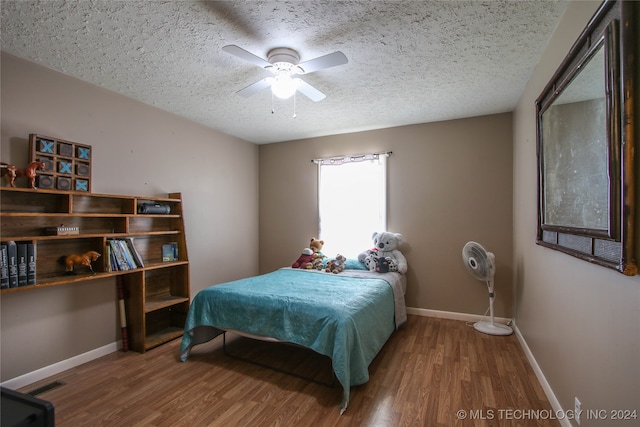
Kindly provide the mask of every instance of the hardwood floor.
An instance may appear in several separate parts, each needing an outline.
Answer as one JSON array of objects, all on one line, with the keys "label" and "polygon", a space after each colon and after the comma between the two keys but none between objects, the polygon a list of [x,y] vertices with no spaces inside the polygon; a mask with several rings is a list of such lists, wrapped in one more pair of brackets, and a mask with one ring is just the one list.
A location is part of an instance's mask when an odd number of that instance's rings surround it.
[{"label": "hardwood floor", "polygon": [[[407,323],[393,334],[371,365],[369,383],[351,388],[351,402],[343,416],[338,413],[343,389],[338,385],[331,387],[232,358],[223,353],[221,337],[194,348],[188,362],[179,362],[179,339],[143,354],[117,352],[23,388],[21,392],[29,392],[56,380],[65,384],[37,395],[55,405],[57,426],[294,426],[302,425],[335,426],[559,426],[558,422],[515,336],[499,337],[478,333],[464,322],[410,315]],[[307,350],[281,344],[265,343],[234,337],[226,339],[228,350],[294,371],[322,382],[331,382],[330,360]]]}]

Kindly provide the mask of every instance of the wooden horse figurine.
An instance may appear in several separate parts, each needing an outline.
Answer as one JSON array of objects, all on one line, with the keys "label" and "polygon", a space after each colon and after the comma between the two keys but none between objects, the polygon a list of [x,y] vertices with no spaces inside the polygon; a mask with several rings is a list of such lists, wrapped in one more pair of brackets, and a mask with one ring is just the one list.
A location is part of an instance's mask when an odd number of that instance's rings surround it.
[{"label": "wooden horse figurine", "polygon": [[12,187],[16,187],[15,186],[14,182],[16,177],[16,167],[12,165],[2,162],[0,166],[1,167],[0,172],[1,170],[1,177],[7,180]]},{"label": "wooden horse figurine", "polygon": [[91,262],[96,261],[101,255],[100,253],[93,251],[89,251],[81,255],[77,254],[72,254],[67,256],[63,256],[59,258],[58,262],[66,267],[66,275],[75,275],[74,266],[77,265],[81,265],[87,267],[94,275],[95,273],[91,265]]},{"label": "wooden horse figurine", "polygon": [[36,162],[32,162],[23,169],[19,169],[12,165],[5,163],[1,163],[1,176],[7,179],[11,187],[15,187],[15,179],[24,177],[29,179],[30,186],[32,189],[36,189],[35,185],[36,171],[45,169],[45,163],[38,161],[34,161]]}]

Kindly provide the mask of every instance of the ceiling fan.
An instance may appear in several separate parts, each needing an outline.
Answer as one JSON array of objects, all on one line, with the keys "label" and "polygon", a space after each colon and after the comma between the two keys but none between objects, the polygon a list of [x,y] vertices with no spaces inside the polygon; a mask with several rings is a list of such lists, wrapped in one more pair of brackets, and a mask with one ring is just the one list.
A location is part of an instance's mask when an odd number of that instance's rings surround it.
[{"label": "ceiling fan", "polygon": [[266,60],[255,55],[235,45],[226,45],[222,50],[272,72],[274,77],[267,77],[252,84],[236,92],[242,96],[248,97],[270,86],[274,95],[282,99],[286,99],[294,95],[297,90],[315,102],[321,101],[326,95],[308,83],[296,76],[305,74],[340,65],[346,64],[348,60],[344,54],[339,51],[299,63],[299,55],[294,49],[283,47],[275,48],[269,51]]}]

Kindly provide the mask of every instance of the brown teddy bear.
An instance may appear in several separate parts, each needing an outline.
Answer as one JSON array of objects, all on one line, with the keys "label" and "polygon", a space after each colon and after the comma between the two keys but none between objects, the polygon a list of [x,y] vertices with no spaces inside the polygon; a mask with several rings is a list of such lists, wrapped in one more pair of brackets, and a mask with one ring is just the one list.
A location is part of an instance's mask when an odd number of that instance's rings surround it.
[{"label": "brown teddy bear", "polygon": [[327,264],[327,266],[325,270],[327,272],[331,272],[335,274],[337,274],[343,271],[345,267],[345,263],[346,259],[343,255],[337,254],[335,259],[330,260]]},{"label": "brown teddy bear", "polygon": [[322,247],[323,249],[324,242],[323,240],[319,240],[314,238],[311,238],[309,246],[315,254],[316,253],[321,253]]},{"label": "brown teddy bear", "polygon": [[325,242],[311,237],[309,247],[305,248],[299,258],[292,264],[292,268],[310,269],[314,269],[323,270],[323,258],[327,258],[322,254],[321,250]]},{"label": "brown teddy bear", "polygon": [[309,246],[313,252],[313,259],[310,264],[306,268],[310,269],[314,269],[321,270],[324,268],[324,264],[323,259],[327,257],[321,252],[325,241],[311,238]]}]

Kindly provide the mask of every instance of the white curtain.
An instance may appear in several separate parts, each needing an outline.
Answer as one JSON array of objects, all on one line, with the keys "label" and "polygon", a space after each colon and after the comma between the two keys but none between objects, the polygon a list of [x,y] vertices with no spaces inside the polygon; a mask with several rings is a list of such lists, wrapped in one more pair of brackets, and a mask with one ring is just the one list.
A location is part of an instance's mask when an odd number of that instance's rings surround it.
[{"label": "white curtain", "polygon": [[327,257],[334,258],[338,253],[354,259],[361,252],[372,247],[372,232],[386,230],[386,160],[389,153],[376,153],[363,155],[314,160],[318,164],[319,174],[319,237],[325,241],[323,252]]}]

